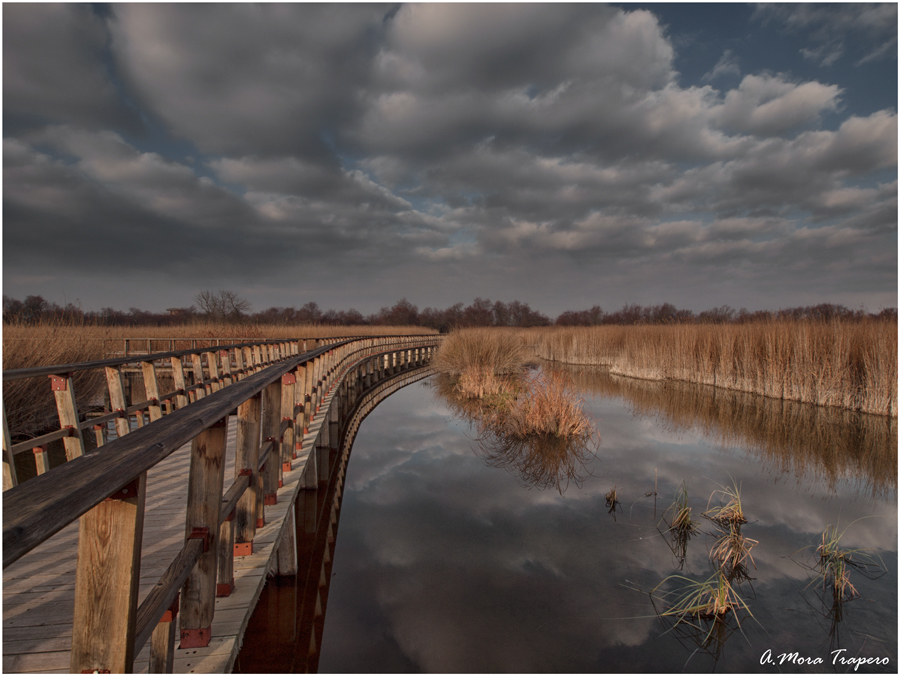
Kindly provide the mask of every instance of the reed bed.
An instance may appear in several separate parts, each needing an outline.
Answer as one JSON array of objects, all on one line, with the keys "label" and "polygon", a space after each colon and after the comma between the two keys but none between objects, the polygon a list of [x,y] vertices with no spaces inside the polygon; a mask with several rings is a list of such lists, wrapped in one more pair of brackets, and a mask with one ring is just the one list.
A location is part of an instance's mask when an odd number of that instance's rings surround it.
[{"label": "reed bed", "polygon": [[877,320],[854,322],[835,321],[776,321],[729,325],[696,324],[541,328],[519,332],[538,358],[569,364],[604,365],[614,374],[650,380],[677,380],[754,393],[785,400],[804,402],[897,417],[897,323]]},{"label": "reed bed", "polygon": [[495,407],[486,421],[489,425],[501,427],[506,435],[519,438],[543,435],[570,439],[591,437],[597,432],[582,408],[583,401],[573,390],[571,380],[563,374],[555,372],[541,373],[528,379],[521,393],[505,405]]},{"label": "reed bed", "polygon": [[528,354],[526,347],[516,332],[502,329],[464,329],[452,333],[444,341],[435,357],[434,366],[438,371],[454,376],[459,376],[466,372],[501,375],[522,373]]}]

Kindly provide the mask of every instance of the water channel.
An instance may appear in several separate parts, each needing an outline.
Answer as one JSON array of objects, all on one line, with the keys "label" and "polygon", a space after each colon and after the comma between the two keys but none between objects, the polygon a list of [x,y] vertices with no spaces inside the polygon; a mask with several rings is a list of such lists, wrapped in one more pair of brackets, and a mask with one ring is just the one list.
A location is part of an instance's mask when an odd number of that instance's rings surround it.
[{"label": "water channel", "polygon": [[[435,376],[400,390],[378,406],[364,422],[354,443],[344,486],[324,615],[318,614],[314,646],[296,624],[315,615],[300,608],[311,601],[295,581],[274,579],[268,584],[247,633],[237,669],[267,673],[313,667],[322,672],[816,672],[853,670],[849,657],[874,657],[888,662],[860,666],[858,672],[897,672],[897,421],[702,387],[619,378],[595,370],[568,370],[603,439],[575,478],[557,487],[535,486],[533,476],[477,442],[472,424],[442,393]],[[737,483],[747,520],[742,533],[755,541],[748,580],[737,587],[752,616],[742,611],[714,632],[659,617],[648,593],[673,574],[704,581],[710,574],[715,525],[703,518],[681,561],[661,519],[683,481],[695,516],[722,501],[712,492]],[[829,524],[843,533],[839,546],[857,551],[854,561],[874,560],[880,570],[850,570],[850,580],[860,596],[837,607],[816,576],[816,548]],[[605,496],[614,487],[621,505],[610,513]],[[671,578],[659,591],[677,588],[680,582]]]}]

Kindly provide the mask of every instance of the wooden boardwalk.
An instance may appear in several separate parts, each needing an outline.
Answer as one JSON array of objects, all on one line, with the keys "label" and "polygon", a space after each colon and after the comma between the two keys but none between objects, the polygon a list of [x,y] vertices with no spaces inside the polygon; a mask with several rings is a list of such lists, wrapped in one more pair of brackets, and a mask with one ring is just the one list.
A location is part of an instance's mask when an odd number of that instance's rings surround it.
[{"label": "wooden boardwalk", "polygon": [[[3,672],[69,673],[74,603],[78,522],[75,522],[6,568],[3,574]],[[216,599],[211,641],[207,648],[175,649],[174,673],[217,673],[230,672],[240,646],[242,636],[273,562],[273,555],[284,528],[294,526],[287,517],[301,487],[301,478],[319,430],[323,424],[334,393],[324,399],[320,414],[314,419],[291,471],[284,473],[277,504],[265,507],[266,524],[256,532],[253,555],[234,559],[235,588],[230,596]],[[139,602],[144,599],[184,544],[187,491],[186,481],[190,464],[190,445],[188,443],[149,471],[142,549]],[[229,420],[225,477],[234,477],[236,425],[232,416]],[[135,659],[134,672],[147,673],[149,664],[149,642]]]}]

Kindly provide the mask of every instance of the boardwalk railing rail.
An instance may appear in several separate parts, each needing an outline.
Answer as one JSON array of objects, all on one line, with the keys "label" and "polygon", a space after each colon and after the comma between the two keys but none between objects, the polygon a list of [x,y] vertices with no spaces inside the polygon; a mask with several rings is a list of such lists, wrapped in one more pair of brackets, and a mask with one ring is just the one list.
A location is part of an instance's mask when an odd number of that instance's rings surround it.
[{"label": "boardwalk railing rail", "polygon": [[[150,423],[133,430],[127,417],[115,417],[118,437],[85,455],[83,444],[62,464],[4,492],[3,561],[4,568],[80,517],[76,576],[71,671],[131,671],[135,654],[151,640],[151,671],[171,671],[176,613],[180,613],[181,648],[208,645],[216,595],[229,595],[233,588],[233,557],[252,554],[255,530],[265,519],[265,505],[275,504],[283,472],[292,471],[294,459],[302,463],[306,485],[314,489],[319,479],[314,448],[338,446],[341,418],[353,408],[357,398],[381,379],[405,369],[417,368],[429,361],[440,342],[440,335],[345,338],[299,354],[301,342],[228,346],[220,351],[221,364],[213,351],[186,351],[143,356],[145,382],[153,377],[153,361],[170,358],[176,371],[182,357],[190,356],[199,378],[192,388],[180,386],[165,417],[150,379]],[[137,606],[147,471],[190,441],[191,445],[184,546],[142,604]],[[111,404],[127,414],[121,390],[121,365],[134,361],[125,359],[66,365],[67,376],[82,368],[107,368]],[[236,413],[235,482],[223,494],[225,448],[229,415]],[[3,378],[57,375],[60,367],[41,367]],[[337,386],[329,408],[317,417],[326,395]],[[204,378],[201,354],[208,355],[209,378]],[[64,402],[74,404],[74,394],[70,388]],[[197,396],[188,404],[189,389]]]},{"label": "boardwalk railing rail", "polygon": [[[80,363],[7,370],[3,372],[3,382],[48,376],[54,394],[61,429],[13,444],[6,424],[5,403],[3,411],[3,490],[19,483],[14,456],[30,451],[34,454],[37,475],[46,472],[50,465],[47,445],[60,439],[64,441],[67,460],[86,452],[82,431],[93,428],[97,448],[107,443],[107,423],[115,421],[117,433],[128,432],[132,418],[140,428],[147,417],[152,421],[270,364],[319,346],[367,337],[350,336],[341,338],[330,337],[300,340],[271,340],[219,345],[219,339],[204,339],[209,342],[216,341],[218,345],[127,357],[119,357]],[[97,369],[105,370],[108,391],[106,395],[111,410],[89,417],[79,410],[72,374]],[[129,383],[123,379],[123,367],[140,367],[147,399],[125,403]],[[167,365],[175,386],[173,391],[159,395],[158,369]]]}]

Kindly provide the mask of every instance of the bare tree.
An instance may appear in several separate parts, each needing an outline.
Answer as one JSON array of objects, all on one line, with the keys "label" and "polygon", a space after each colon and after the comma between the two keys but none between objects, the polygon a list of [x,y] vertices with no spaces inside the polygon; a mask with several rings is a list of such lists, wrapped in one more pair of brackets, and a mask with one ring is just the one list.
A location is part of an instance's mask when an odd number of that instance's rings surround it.
[{"label": "bare tree", "polygon": [[250,302],[232,291],[225,290],[213,291],[204,290],[199,292],[195,297],[195,301],[207,318],[213,321],[239,322],[251,308]]}]

